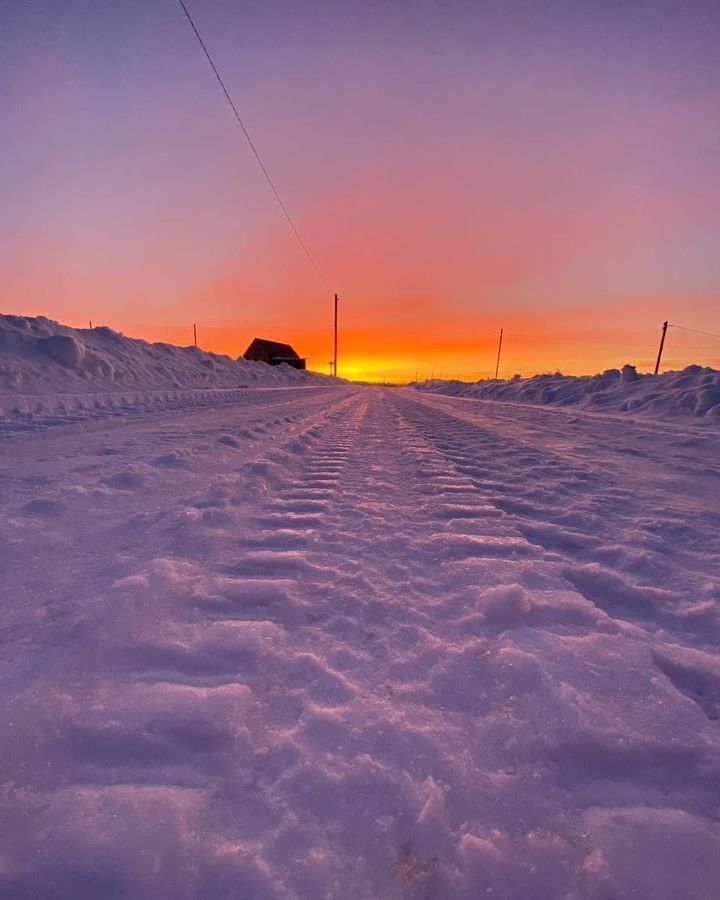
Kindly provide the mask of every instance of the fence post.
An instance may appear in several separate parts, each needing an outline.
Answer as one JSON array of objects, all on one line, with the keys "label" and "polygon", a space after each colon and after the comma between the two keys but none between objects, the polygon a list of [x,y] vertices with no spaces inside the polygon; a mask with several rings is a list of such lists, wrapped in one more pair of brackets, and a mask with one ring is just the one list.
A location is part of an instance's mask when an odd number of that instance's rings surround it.
[{"label": "fence post", "polygon": [[658,354],[654,371],[654,374],[657,375],[659,371],[666,335],[669,323],[668,321],[665,321],[662,326],[661,337]]},{"label": "fence post", "polygon": [[333,375],[337,377],[338,347],[338,301],[339,299],[337,293],[334,296],[334,346],[333,369]]},{"label": "fence post", "polygon": [[495,380],[499,379],[498,378],[499,366],[502,346],[503,338],[503,333],[504,329],[502,327],[500,331],[497,359],[495,374]]}]

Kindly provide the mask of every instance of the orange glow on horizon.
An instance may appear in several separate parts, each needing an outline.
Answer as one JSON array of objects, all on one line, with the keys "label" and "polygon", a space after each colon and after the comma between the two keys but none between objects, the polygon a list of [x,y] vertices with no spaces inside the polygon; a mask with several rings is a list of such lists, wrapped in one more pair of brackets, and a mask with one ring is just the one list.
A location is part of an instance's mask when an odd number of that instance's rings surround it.
[{"label": "orange glow on horizon", "polygon": [[[208,4],[201,25],[277,187],[323,277],[318,278],[269,189],[181,16],[169,16],[162,4],[143,4],[141,17],[122,4],[14,3],[6,19],[8,92],[0,233],[4,310],[86,327],[90,319],[136,337],[188,346],[197,321],[200,347],[237,358],[256,335],[291,343],[315,371],[327,373],[332,353],[332,293],[341,294],[339,374],[363,380],[400,382],[433,376],[468,379],[494,376],[499,329],[505,330],[500,376],[545,372],[592,373],[631,362],[643,372],[653,368],[662,320],[720,333],[716,87],[720,65],[714,26],[679,3],[659,19],[652,3],[625,16],[600,4],[454,4],[450,15],[443,4]],[[663,367],[720,363],[720,342],[670,331]]]},{"label": "orange glow on horizon", "polygon": [[[472,381],[494,377],[498,346],[499,328],[494,334],[487,324],[483,330],[473,322],[462,334],[458,325],[444,333],[433,334],[423,330],[349,330],[340,332],[339,375],[352,381],[399,383],[436,378]],[[525,376],[558,371],[573,375],[593,374],[629,363],[644,371],[652,371],[657,351],[657,336],[649,332],[606,332],[570,331],[551,334],[505,329],[499,373],[500,378],[507,379],[517,373]],[[329,374],[332,355],[332,333],[269,325],[257,327],[215,326],[198,323],[198,344],[202,349],[238,358],[255,336],[290,342],[301,356],[307,356],[309,370]],[[680,369],[694,362],[720,367],[720,343],[699,347],[694,338],[671,331],[663,360],[662,370]],[[193,341],[192,323],[167,325],[133,324],[125,325],[109,322],[110,326],[130,337],[190,347]],[[74,322],[75,327],[86,328],[89,323]]]}]

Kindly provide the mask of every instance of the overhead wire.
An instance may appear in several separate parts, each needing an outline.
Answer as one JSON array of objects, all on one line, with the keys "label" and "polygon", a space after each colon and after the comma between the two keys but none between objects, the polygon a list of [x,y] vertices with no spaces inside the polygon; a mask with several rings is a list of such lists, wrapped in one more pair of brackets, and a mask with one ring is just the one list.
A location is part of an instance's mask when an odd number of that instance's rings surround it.
[{"label": "overhead wire", "polygon": [[685,326],[669,323],[669,327],[686,331],[711,337],[720,338],[720,334],[700,330],[686,327]]},{"label": "overhead wire", "polygon": [[207,47],[202,38],[186,5],[184,0],[178,0],[213,72],[236,119],[251,149],[262,172],[304,253],[318,276],[329,292],[333,294],[333,290],[315,260],[289,212],[265,165],[257,148],[231,97]]},{"label": "overhead wire", "polygon": [[[228,103],[272,192],[300,246],[316,274],[329,292],[333,293],[331,286],[315,260],[306,242],[303,238],[277,188],[234,102],[212,57],[196,25],[184,0],[178,1]],[[669,323],[669,327],[693,333],[720,339],[720,334]],[[595,339],[578,339],[543,336],[543,340],[564,341],[575,343],[587,343],[600,342]],[[509,332],[508,334],[518,337],[531,338],[542,336]]]}]

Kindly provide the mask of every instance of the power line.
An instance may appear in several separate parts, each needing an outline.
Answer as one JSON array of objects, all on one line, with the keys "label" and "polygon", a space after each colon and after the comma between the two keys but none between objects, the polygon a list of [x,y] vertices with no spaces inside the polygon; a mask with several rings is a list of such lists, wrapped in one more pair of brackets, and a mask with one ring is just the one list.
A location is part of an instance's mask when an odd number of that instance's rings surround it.
[{"label": "power line", "polygon": [[670,327],[694,333],[713,337],[720,338],[720,334],[697,330],[698,329],[689,328],[680,325],[670,324]]},{"label": "power line", "polygon": [[713,345],[709,346],[705,345],[677,345],[675,341],[672,346],[679,350],[704,350],[711,351],[715,353],[719,352],[720,350],[717,345]]},{"label": "power line", "polygon": [[[583,344],[591,343],[606,346],[610,343],[614,348],[623,349],[644,349],[647,345],[647,349],[653,349],[651,345],[628,343],[619,344],[614,342],[611,338],[579,338],[556,336],[548,334],[538,333],[519,333],[511,331],[505,331],[506,335],[527,339],[536,339],[544,343],[553,342],[557,342]],[[639,341],[647,339],[640,336]]]},{"label": "power line", "polygon": [[250,147],[272,191],[290,226],[309,261],[317,274],[330,293],[333,291],[309,250],[271,178],[269,173],[234,103],[210,54],[192,18],[184,0],[178,0],[203,51],[209,63],[231,109],[245,136]]}]

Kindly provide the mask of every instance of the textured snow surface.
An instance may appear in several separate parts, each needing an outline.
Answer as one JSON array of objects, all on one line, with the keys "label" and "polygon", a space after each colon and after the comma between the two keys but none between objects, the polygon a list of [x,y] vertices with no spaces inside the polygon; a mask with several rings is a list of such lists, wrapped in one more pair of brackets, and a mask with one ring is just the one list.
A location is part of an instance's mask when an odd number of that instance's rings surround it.
[{"label": "textured snow surface", "polygon": [[18,422],[23,429],[31,421],[46,423],[48,419],[71,421],[170,406],[184,408],[189,404],[215,403],[223,396],[228,403],[237,400],[239,390],[287,385],[304,386],[329,382],[327,376],[282,365],[277,367],[207,352],[195,347],[180,347],[129,338],[109,328],[74,329],[42,317],[30,318],[0,314],[0,424]]},{"label": "textured snow surface", "polygon": [[638,374],[633,366],[626,366],[621,370],[612,369],[594,376],[539,375],[529,378],[517,378],[507,381],[486,380],[471,384],[459,381],[433,380],[413,385],[418,390],[474,399],[568,406],[591,411],[629,414],[635,417],[662,418],[693,417],[704,422],[720,424],[720,370],[693,365],[679,372],[669,372],[657,376]]},{"label": "textured snow surface", "polygon": [[550,409],[471,403],[416,391],[329,385],[250,392],[243,401],[0,434],[0,557],[2,568],[0,687],[0,897],[7,898],[174,900],[399,900],[403,898],[539,900],[714,900],[720,887],[720,571],[720,437],[694,423],[649,425]]}]

